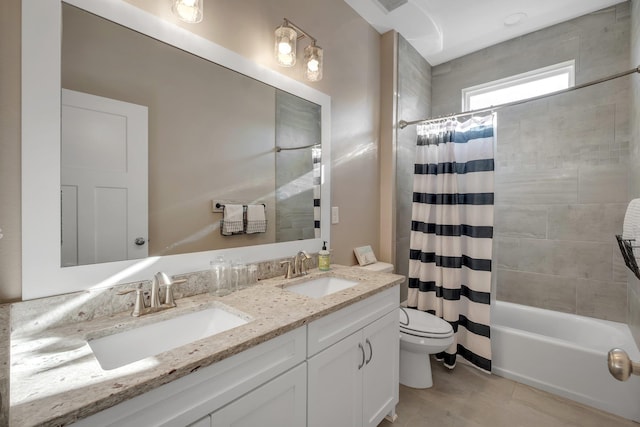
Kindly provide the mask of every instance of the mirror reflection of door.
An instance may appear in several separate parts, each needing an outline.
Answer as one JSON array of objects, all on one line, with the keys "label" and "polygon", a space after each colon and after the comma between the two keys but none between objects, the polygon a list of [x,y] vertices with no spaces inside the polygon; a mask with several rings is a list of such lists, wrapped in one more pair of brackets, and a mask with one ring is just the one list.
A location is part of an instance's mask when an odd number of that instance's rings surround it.
[{"label": "mirror reflection of door", "polygon": [[62,246],[61,266],[70,266],[142,258],[148,256],[148,183],[148,107],[63,89],[62,95],[61,170]]}]

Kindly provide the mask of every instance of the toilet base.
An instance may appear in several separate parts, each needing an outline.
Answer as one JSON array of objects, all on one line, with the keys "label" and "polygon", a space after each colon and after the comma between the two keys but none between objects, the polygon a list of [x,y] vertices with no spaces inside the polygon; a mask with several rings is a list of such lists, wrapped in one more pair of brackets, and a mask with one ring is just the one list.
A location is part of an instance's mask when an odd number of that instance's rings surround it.
[{"label": "toilet base", "polygon": [[399,383],[405,386],[418,389],[425,389],[433,386],[432,374],[430,356],[429,354],[404,351],[401,348],[400,352],[399,369]]}]

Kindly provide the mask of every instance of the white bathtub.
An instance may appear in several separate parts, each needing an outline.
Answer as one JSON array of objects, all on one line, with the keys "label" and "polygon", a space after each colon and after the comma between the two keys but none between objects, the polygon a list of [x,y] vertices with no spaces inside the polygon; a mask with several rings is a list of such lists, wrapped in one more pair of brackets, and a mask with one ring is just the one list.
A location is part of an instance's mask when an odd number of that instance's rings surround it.
[{"label": "white bathtub", "polygon": [[616,347],[624,349],[634,361],[640,360],[640,354],[634,342],[628,327],[624,324],[498,301],[492,307],[491,341],[492,345],[492,373],[636,421],[640,421],[640,376],[633,376],[623,383],[611,377],[607,367],[607,354],[610,349]]}]

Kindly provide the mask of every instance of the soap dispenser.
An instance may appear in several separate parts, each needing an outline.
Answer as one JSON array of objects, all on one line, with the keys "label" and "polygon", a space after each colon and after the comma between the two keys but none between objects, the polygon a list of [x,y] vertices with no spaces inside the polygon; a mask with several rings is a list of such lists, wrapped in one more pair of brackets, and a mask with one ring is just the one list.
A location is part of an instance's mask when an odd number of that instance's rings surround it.
[{"label": "soap dispenser", "polygon": [[326,247],[326,241],[323,241],[323,244],[322,249],[319,253],[319,258],[318,267],[320,271],[329,271],[330,269],[330,252]]}]

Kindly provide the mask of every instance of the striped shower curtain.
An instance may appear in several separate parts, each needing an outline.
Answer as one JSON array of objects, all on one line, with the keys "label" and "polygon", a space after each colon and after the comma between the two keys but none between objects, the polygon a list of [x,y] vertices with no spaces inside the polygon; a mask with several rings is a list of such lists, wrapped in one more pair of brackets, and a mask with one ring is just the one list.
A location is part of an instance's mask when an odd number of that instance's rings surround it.
[{"label": "striped shower curtain", "polygon": [[432,313],[450,323],[454,331],[454,343],[436,358],[443,361],[447,367],[454,368],[458,354],[485,371],[491,372],[490,318],[491,261],[492,253],[494,181],[494,115],[472,118],[462,123],[454,120],[418,124],[418,131],[414,180],[408,288],[408,306]]}]

